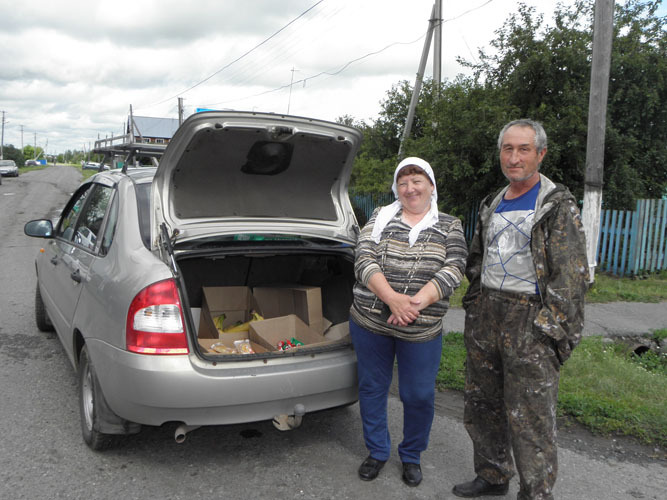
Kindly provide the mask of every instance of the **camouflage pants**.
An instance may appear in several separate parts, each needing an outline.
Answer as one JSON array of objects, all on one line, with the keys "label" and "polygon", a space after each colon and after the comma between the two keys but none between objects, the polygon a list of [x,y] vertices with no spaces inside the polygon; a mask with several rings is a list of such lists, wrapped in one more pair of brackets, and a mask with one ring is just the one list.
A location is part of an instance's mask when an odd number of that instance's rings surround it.
[{"label": "camouflage pants", "polygon": [[510,447],[515,460],[520,479],[519,499],[553,499],[552,489],[557,476],[556,409],[560,366],[551,339],[533,329],[533,321],[541,306],[538,299],[529,296],[485,290],[472,304],[467,305],[464,337],[467,351],[464,424],[473,442],[475,473],[493,484],[508,482],[515,472]]}]

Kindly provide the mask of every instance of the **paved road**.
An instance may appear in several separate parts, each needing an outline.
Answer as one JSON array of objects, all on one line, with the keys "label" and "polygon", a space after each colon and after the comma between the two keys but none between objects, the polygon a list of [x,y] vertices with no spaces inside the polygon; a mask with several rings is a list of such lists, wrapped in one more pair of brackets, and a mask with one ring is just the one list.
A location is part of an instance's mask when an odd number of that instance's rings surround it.
[{"label": "paved road", "polygon": [[[73,189],[70,175],[78,174],[74,168],[54,167],[6,181],[0,187],[0,419],[4,427],[0,443],[0,499],[164,500],[229,499],[363,499],[367,500],[452,499],[451,485],[472,478],[472,450],[460,418],[439,410],[434,420],[429,450],[422,455],[425,480],[419,488],[408,488],[400,480],[400,464],[395,453],[377,480],[367,484],[356,477],[356,469],[365,457],[358,405],[334,411],[307,415],[301,428],[287,433],[278,432],[267,422],[244,425],[209,427],[193,432],[183,444],[173,442],[174,425],[146,429],[105,453],[94,453],[83,444],[80,435],[76,393],[76,378],[55,335],[39,333],[34,325],[33,302],[35,281],[33,261],[41,243],[22,234],[22,224],[28,219],[54,214]],[[557,500],[664,499],[667,492],[667,475],[664,461],[642,465],[560,448],[560,474],[556,488]],[[391,397],[388,405],[391,438],[396,445],[401,440],[402,408],[397,397]],[[519,482],[514,478],[508,498],[515,498]]]}]

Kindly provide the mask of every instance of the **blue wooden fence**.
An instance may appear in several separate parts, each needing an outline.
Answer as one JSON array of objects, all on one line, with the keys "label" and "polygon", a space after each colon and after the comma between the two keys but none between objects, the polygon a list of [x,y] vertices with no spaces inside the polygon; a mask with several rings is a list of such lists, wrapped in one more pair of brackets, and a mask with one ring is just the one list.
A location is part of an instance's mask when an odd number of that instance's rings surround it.
[{"label": "blue wooden fence", "polygon": [[596,269],[620,276],[635,275],[667,269],[667,236],[666,232],[667,212],[667,200],[654,200],[637,200],[636,211],[602,210],[597,258],[598,264]]}]

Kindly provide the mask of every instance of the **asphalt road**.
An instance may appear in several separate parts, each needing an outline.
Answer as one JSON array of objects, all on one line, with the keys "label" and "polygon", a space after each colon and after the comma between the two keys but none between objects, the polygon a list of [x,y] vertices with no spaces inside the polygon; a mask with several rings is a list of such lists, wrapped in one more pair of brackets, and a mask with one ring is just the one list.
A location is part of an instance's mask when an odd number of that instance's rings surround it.
[{"label": "asphalt road", "polygon": [[[147,428],[101,454],[89,450],[80,437],[75,374],[54,334],[42,334],[36,328],[33,315],[35,279],[33,260],[42,242],[23,236],[23,224],[32,218],[53,217],[77,184],[81,174],[71,167],[53,167],[20,175],[19,179],[4,179],[0,189],[0,381],[2,392],[0,407],[0,498],[9,500],[28,499],[180,499],[247,498],[270,499],[452,499],[451,485],[472,478],[472,451],[460,419],[439,411],[433,425],[430,448],[421,457],[425,478],[419,488],[409,488],[400,481],[400,463],[395,453],[377,480],[368,483],[358,480],[355,470],[366,456],[357,406],[306,416],[300,429],[282,434],[269,423],[203,428],[190,434],[183,445],[173,441],[174,426]],[[667,476],[664,462],[636,464],[561,448],[556,498],[565,500],[662,499],[667,496]],[[393,396],[389,402],[390,431],[395,445],[400,441],[401,403]],[[515,498],[519,483],[513,479],[508,498]]]}]

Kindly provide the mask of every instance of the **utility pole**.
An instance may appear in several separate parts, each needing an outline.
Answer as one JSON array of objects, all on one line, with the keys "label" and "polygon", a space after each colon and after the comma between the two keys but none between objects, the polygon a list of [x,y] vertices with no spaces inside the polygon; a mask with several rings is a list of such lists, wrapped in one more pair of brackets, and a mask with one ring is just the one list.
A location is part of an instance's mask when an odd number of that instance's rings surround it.
[{"label": "utility pole", "polygon": [[290,110],[291,99],[293,80],[294,76],[294,72],[299,70],[295,70],[294,67],[291,70],[291,80],[289,90],[289,96],[288,101],[287,114],[289,114]]},{"label": "utility pole", "polygon": [[179,97],[178,100],[178,111],[179,127],[183,122],[183,98]]},{"label": "utility pole", "polygon": [[435,86],[435,92],[439,97],[441,82],[441,71],[442,49],[442,0],[436,0],[434,6],[434,16],[435,20],[434,37],[434,46],[433,69],[433,78]]},{"label": "utility pole", "polygon": [[429,27],[427,32],[417,75],[407,115],[406,122],[402,138],[400,143],[398,155],[400,160],[403,156],[403,146],[404,142],[410,133],[422,84],[424,71],[428,57],[429,50],[433,34],[435,22],[435,14],[436,4],[433,5],[429,22]]},{"label": "utility pole", "polygon": [[0,160],[4,159],[3,153],[4,143],[4,138],[5,118],[5,111],[1,111],[2,115],[2,122],[0,140]]},{"label": "utility pole", "polygon": [[598,243],[603,184],[605,133],[607,103],[613,30],[614,0],[596,0],[593,36],[593,48],[589,105],[585,184],[582,217],[586,238],[588,263],[591,283],[594,279]]}]

